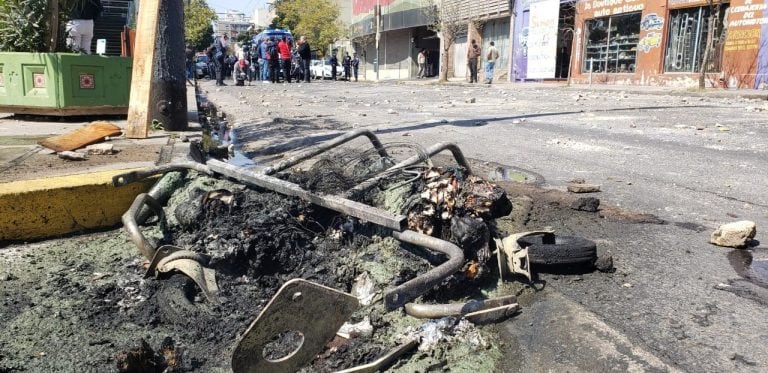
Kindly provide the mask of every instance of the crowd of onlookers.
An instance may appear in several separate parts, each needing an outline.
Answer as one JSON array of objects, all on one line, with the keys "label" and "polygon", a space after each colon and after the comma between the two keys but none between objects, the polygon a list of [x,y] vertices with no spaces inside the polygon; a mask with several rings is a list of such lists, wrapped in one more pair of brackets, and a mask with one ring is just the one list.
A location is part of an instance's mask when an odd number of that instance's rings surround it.
[{"label": "crowd of onlookers", "polygon": [[[294,82],[310,82],[313,75],[311,71],[312,52],[306,37],[301,36],[295,44],[293,38],[285,35],[266,37],[255,44],[248,44],[230,43],[228,34],[216,38],[211,46],[205,52],[208,61],[207,71],[211,79],[215,79],[217,85],[225,85],[224,80],[232,79],[236,85],[243,85],[247,82],[260,81],[265,83]],[[351,57],[347,52],[340,63],[334,52],[327,62],[331,69],[330,78],[336,80],[339,74],[337,68],[342,66],[344,79],[349,81],[353,77],[357,82],[360,61],[356,53]],[[191,46],[187,46],[186,54],[187,60],[187,78],[191,80],[196,74],[196,58],[194,50]],[[321,71],[317,77],[324,77],[325,73]]]}]

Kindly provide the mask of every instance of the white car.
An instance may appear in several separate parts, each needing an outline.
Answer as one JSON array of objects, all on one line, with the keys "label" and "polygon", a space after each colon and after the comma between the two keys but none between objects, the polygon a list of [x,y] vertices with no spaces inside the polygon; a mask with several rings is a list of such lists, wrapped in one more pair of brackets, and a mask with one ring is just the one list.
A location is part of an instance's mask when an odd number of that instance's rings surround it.
[{"label": "white car", "polygon": [[[331,66],[329,62],[325,60],[310,60],[310,75],[315,79],[323,79],[332,77],[332,70]],[[337,66],[337,77],[342,75],[343,73],[341,66]]]}]

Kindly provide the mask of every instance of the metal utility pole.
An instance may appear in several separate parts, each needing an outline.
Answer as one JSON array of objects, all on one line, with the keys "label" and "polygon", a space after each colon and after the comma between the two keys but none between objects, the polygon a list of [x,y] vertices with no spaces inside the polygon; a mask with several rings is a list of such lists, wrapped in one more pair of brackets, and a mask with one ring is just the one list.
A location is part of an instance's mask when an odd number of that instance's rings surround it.
[{"label": "metal utility pole", "polygon": [[380,0],[377,0],[375,11],[376,29],[376,80],[379,81],[380,61],[380,50],[379,46],[381,33],[381,9]]}]

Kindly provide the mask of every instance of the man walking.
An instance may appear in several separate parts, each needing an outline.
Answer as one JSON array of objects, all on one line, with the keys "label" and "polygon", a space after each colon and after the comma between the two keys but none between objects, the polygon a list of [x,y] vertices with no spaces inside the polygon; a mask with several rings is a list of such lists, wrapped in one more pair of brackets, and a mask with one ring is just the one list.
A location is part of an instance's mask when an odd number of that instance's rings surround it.
[{"label": "man walking", "polygon": [[283,36],[281,41],[278,43],[278,47],[279,55],[281,61],[281,65],[283,72],[284,82],[291,83],[291,47],[289,46],[287,36]]},{"label": "man walking", "polygon": [[494,71],[495,64],[499,57],[499,50],[495,47],[495,43],[491,40],[490,46],[486,54],[485,77],[485,83],[490,85],[492,83]]},{"label": "man walking", "polygon": [[356,83],[358,80],[358,75],[359,65],[360,61],[358,56],[357,53],[354,53],[351,63],[355,80]]},{"label": "man walking", "polygon": [[337,71],[338,61],[334,50],[330,58],[329,62],[331,66],[331,73],[333,81],[337,80]]},{"label": "man walking", "polygon": [[470,73],[470,83],[478,83],[478,59],[480,55],[480,49],[475,40],[472,38],[467,54],[468,66]]},{"label": "man walking", "polygon": [[350,58],[348,51],[343,59],[342,64],[343,67],[345,80],[349,82],[351,79],[351,70],[350,72],[351,66],[351,56]]},{"label": "man walking", "polygon": [[299,54],[301,61],[301,67],[304,80],[305,83],[310,83],[311,80],[310,75],[310,71],[311,51],[310,46],[306,40],[306,36],[301,36],[299,40],[299,44],[297,52]]},{"label": "man walking", "polygon": [[186,73],[186,78],[191,82],[196,76],[195,57],[195,53],[192,45],[188,44],[185,47],[185,51]]},{"label": "man walking", "polygon": [[214,41],[212,48],[212,53],[215,67],[216,79],[216,86],[224,86],[226,85],[223,81],[225,65],[225,61],[228,44],[228,36],[225,32],[222,37],[217,37]]},{"label": "man walking", "polygon": [[93,36],[94,21],[98,18],[103,9],[102,4],[100,0],[85,0],[77,3],[70,16],[70,21],[66,23],[67,41],[67,46],[72,50],[83,53],[91,54],[91,43]]},{"label": "man walking", "polygon": [[425,49],[421,49],[418,54],[417,57],[417,61],[419,68],[418,75],[417,73],[417,78],[423,78],[425,77],[426,55],[426,51]]}]

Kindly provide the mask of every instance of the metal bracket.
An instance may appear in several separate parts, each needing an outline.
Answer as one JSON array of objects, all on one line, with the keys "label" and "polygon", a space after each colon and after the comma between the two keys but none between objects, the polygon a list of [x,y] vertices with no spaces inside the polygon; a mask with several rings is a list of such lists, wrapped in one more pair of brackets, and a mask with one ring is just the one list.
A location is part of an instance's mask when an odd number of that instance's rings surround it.
[{"label": "metal bracket", "polygon": [[[500,278],[503,282],[503,275],[505,272],[510,273],[522,274],[531,282],[530,262],[527,248],[523,248],[519,245],[518,240],[523,237],[549,233],[553,233],[553,229],[544,229],[546,230],[524,232],[511,235],[501,239],[493,238],[496,244],[500,275]],[[503,266],[506,262],[506,268]]]},{"label": "metal bracket", "polygon": [[176,270],[181,272],[191,278],[201,290],[207,300],[213,303],[217,302],[218,287],[216,283],[214,270],[203,266],[207,262],[207,258],[200,254],[171,245],[164,245],[159,248],[152,259],[144,278],[154,275],[156,276],[160,273],[167,273]]},{"label": "metal bracket", "polygon": [[[332,338],[343,324],[359,307],[358,299],[349,294],[301,279],[295,279],[286,282],[249,327],[237,345],[232,357],[232,369],[234,373],[247,372],[294,372],[310,363]],[[302,334],[303,342],[296,350],[287,356],[276,360],[268,360],[263,353],[265,346],[281,333],[295,331]]]}]

